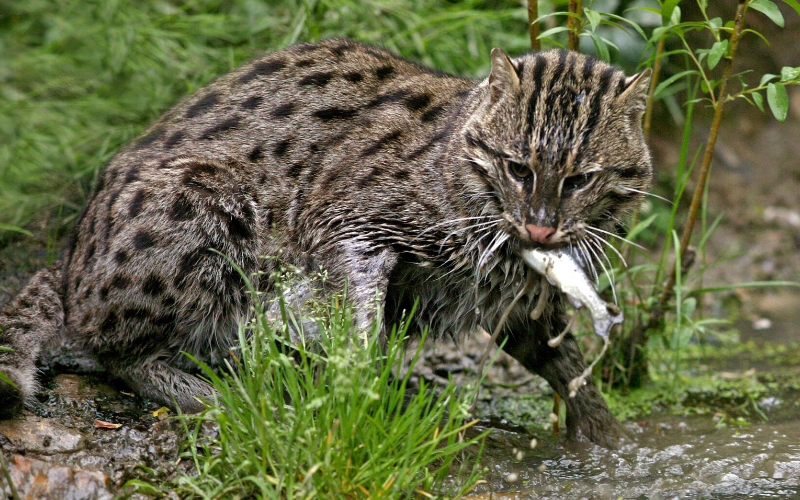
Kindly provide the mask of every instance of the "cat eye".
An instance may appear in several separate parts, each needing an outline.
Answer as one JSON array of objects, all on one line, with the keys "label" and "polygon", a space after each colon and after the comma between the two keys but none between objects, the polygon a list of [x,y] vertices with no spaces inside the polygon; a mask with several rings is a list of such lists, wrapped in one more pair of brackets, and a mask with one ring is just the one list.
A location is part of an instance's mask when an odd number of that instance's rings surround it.
[{"label": "cat eye", "polygon": [[523,181],[529,177],[532,173],[530,167],[524,164],[512,161],[507,161],[508,169],[513,176],[519,181]]},{"label": "cat eye", "polygon": [[566,196],[588,185],[594,176],[594,172],[591,172],[570,176],[564,179],[562,187],[562,196]]}]

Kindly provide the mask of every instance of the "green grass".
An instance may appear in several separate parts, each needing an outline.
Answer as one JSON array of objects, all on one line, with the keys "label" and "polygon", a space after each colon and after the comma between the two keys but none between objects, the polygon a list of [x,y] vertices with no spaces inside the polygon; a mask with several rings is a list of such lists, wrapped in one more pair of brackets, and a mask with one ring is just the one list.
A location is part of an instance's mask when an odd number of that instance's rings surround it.
[{"label": "green grass", "polygon": [[446,71],[471,76],[486,75],[490,49],[499,45],[514,54],[528,50],[526,13],[519,2],[507,0],[449,2],[445,0],[197,0],[186,2],[163,0],[0,0],[0,238],[12,236],[8,226],[27,227],[34,218],[48,216],[51,227],[66,228],[83,206],[95,176],[121,145],[125,144],[181,98],[252,57],[297,41],[343,36],[383,45],[403,55]]},{"label": "green grass", "polygon": [[406,389],[412,371],[400,376],[407,325],[392,329],[387,346],[382,346],[378,330],[356,335],[350,306],[341,307],[337,297],[300,319],[314,319],[320,327],[314,345],[293,345],[287,350],[288,324],[303,325],[303,321],[295,318],[283,302],[279,302],[284,325],[276,330],[262,307],[258,305],[255,319],[240,329],[241,350],[236,352],[234,363],[220,374],[201,364],[206,376],[220,393],[217,402],[203,414],[180,416],[188,439],[183,457],[192,461],[197,474],[185,475],[164,484],[136,481],[130,483],[140,492],[157,496],[171,490],[181,498],[223,499],[378,498],[436,497],[459,498],[474,487],[482,474],[479,464],[481,434],[464,432],[476,421],[468,421],[467,411],[473,391],[456,392],[452,384],[437,395],[423,383],[417,392]]}]

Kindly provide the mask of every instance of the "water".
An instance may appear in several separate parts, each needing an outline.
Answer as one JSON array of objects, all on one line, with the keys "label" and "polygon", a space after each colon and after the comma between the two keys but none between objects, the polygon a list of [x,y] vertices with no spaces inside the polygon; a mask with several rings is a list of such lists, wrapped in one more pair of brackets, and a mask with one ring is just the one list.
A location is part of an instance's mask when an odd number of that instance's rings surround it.
[{"label": "water", "polygon": [[[633,436],[617,450],[608,450],[584,443],[569,443],[557,438],[547,438],[533,450],[528,447],[529,437],[508,432],[495,430],[487,444],[483,462],[490,469],[488,483],[477,488],[471,498],[489,498],[492,491],[496,499],[646,499],[651,500],[700,498],[721,499],[800,498],[800,421],[795,419],[736,428],[717,429],[708,415],[694,418],[661,417],[625,424]],[[512,453],[514,448],[524,451],[525,457],[518,462]],[[508,483],[509,475],[518,475],[517,481]]]}]

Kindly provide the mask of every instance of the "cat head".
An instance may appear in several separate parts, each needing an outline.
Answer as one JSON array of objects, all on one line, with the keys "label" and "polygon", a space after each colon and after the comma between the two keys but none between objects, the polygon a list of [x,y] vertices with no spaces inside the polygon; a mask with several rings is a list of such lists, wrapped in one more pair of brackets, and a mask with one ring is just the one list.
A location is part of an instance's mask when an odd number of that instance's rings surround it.
[{"label": "cat head", "polygon": [[491,53],[491,75],[482,82],[481,102],[463,129],[464,148],[476,191],[487,193],[504,221],[503,229],[521,245],[561,246],[580,241],[623,224],[624,217],[642,202],[643,192],[650,187],[652,176],[651,158],[642,132],[641,119],[645,109],[650,77],[650,69],[631,77],[601,61],[575,52],[555,50],[525,55],[512,59],[497,47]]}]

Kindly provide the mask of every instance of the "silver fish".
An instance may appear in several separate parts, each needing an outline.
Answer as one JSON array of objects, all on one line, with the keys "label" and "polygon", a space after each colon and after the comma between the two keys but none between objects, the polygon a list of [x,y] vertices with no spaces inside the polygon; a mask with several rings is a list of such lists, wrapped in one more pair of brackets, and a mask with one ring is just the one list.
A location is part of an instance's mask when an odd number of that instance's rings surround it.
[{"label": "silver fish", "polygon": [[623,322],[623,314],[618,307],[613,304],[607,303],[601,299],[595,287],[573,256],[562,250],[529,249],[521,252],[521,256],[528,265],[540,274],[544,276],[551,285],[555,286],[566,295],[570,303],[577,309],[585,305],[589,310],[592,317],[595,334],[606,340],[611,326]]}]

